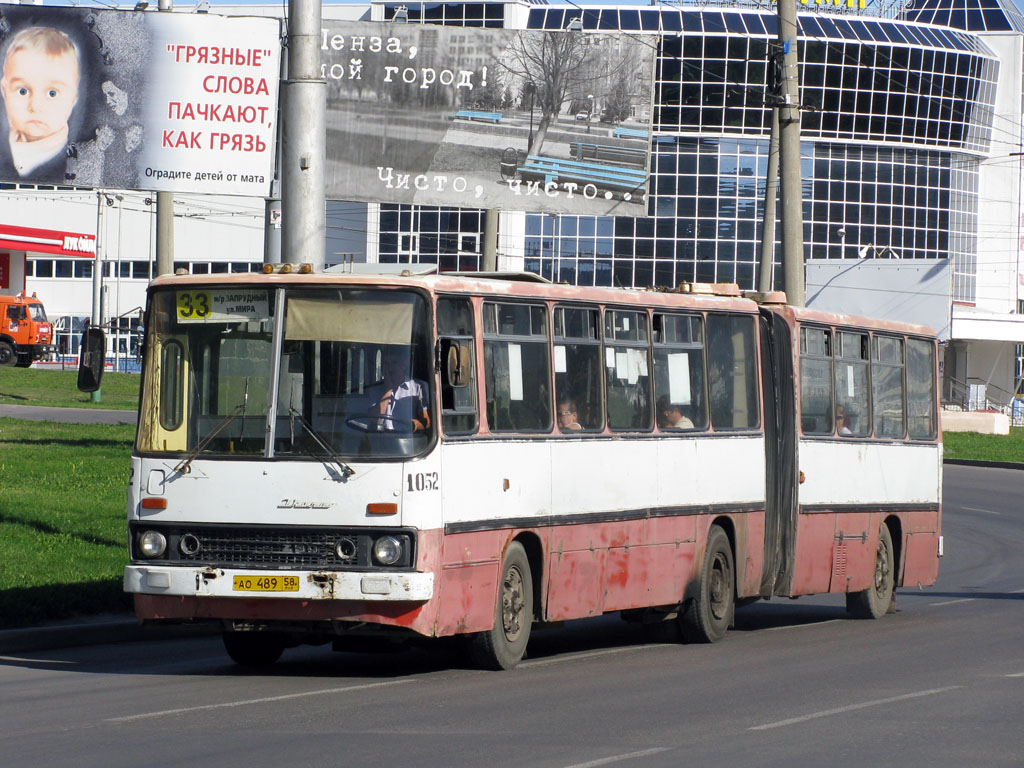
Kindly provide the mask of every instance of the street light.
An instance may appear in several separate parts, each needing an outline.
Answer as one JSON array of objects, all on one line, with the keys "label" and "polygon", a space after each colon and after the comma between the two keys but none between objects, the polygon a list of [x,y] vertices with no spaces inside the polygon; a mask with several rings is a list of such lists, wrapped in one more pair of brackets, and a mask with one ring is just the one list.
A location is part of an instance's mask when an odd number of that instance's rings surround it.
[{"label": "street light", "polygon": [[590,134],[591,132],[591,128],[592,118],[594,110],[594,94],[588,94],[589,106],[588,114],[587,119],[587,133]]},{"label": "street light", "polygon": [[525,86],[530,97],[530,109],[529,128],[527,152],[528,154],[532,146],[533,134],[534,102],[536,88],[534,83],[530,81]]}]

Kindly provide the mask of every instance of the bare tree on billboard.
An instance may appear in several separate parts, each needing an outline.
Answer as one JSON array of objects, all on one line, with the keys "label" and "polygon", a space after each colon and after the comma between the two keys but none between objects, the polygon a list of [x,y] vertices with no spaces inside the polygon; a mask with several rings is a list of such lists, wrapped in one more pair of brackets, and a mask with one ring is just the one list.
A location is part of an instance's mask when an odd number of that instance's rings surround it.
[{"label": "bare tree on billboard", "polygon": [[539,35],[535,32],[516,35],[499,64],[523,83],[531,83],[535,86],[534,105],[541,113],[538,125],[528,149],[530,155],[538,154],[542,148],[550,125],[572,93],[584,90],[600,79],[599,49],[591,44],[582,32],[555,32]]}]

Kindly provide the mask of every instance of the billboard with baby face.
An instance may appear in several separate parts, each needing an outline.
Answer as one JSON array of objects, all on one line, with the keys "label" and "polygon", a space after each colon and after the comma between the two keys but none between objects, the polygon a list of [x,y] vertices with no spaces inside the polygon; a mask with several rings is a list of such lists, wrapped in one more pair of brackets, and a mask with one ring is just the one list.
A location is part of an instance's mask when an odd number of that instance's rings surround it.
[{"label": "billboard with baby face", "polygon": [[0,4],[0,181],[89,187],[227,194],[267,195],[273,175],[280,54],[278,21],[271,19]]}]

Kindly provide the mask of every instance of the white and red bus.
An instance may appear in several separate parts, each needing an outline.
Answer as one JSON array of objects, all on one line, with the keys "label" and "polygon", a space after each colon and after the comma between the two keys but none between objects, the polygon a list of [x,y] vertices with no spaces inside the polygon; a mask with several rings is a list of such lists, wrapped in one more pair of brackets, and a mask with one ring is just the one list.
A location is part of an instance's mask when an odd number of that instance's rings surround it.
[{"label": "white and red bus", "polygon": [[511,276],[285,274],[279,269],[263,275],[166,277],[150,286],[139,428],[132,461],[129,509],[131,560],[124,579],[140,620],[220,622],[229,655],[243,665],[272,663],[290,644],[390,642],[388,637],[470,635],[476,659],[485,668],[511,668],[525,653],[532,625],[621,611],[624,617],[678,628],[689,641],[718,641],[733,622],[735,605],[770,597],[845,592],[851,613],[876,618],[892,609],[895,586],[933,584],[941,551],[941,447],[937,409],[937,345],[931,329],[788,307],[779,293],[757,303],[727,285],[706,293],[571,287]]}]

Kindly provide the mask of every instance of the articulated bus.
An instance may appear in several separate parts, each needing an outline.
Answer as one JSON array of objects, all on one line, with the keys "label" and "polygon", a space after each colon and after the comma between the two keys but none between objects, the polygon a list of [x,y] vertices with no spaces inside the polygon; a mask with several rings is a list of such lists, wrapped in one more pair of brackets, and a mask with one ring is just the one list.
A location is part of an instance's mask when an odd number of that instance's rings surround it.
[{"label": "articulated bus", "polygon": [[222,628],[227,653],[241,665],[271,664],[291,645],[328,642],[340,650],[414,638],[466,635],[478,665],[506,670],[521,661],[534,625],[616,612],[694,642],[717,642],[732,624],[736,606],[777,596],[843,593],[852,615],[875,619],[894,609],[895,587],[934,584],[941,552],[941,447],[937,407],[937,343],[930,328],[789,307],[781,293],[745,299],[734,285],[689,286],[670,292],[554,285],[528,275],[367,275],[267,268],[267,274],[164,277],[150,287],[139,425],[132,461],[129,499],[130,559],[124,582],[142,622],[214,622]]}]

